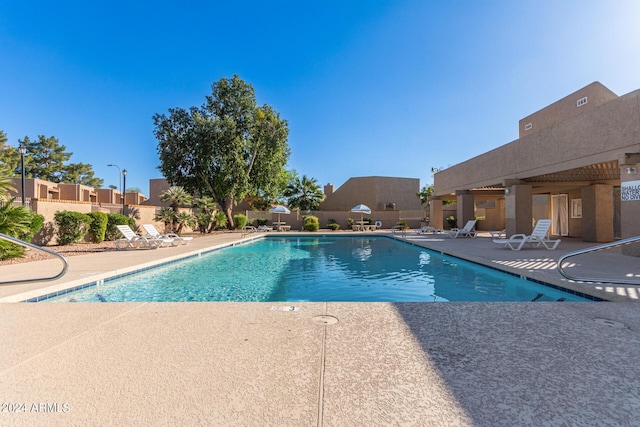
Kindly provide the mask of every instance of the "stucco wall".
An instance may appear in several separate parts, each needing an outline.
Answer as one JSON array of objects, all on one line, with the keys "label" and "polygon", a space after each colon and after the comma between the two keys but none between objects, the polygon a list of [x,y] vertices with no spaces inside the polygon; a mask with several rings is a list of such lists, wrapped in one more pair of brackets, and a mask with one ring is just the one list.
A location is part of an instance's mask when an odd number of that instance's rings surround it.
[{"label": "stucco wall", "polygon": [[[342,210],[346,211],[359,204],[364,204],[377,211],[384,210],[387,204],[394,204],[396,210],[422,210],[422,205],[416,194],[420,191],[419,184],[419,179],[411,178],[383,177],[373,176],[371,177],[357,177],[351,178],[326,198],[320,205],[320,210]],[[394,210],[393,206],[385,209]]]},{"label": "stucco wall", "polygon": [[614,100],[589,109],[580,114],[461,163],[434,174],[434,196],[442,196],[459,190],[502,185],[504,179],[522,179],[618,159],[626,153],[640,153],[640,91],[635,91]]}]

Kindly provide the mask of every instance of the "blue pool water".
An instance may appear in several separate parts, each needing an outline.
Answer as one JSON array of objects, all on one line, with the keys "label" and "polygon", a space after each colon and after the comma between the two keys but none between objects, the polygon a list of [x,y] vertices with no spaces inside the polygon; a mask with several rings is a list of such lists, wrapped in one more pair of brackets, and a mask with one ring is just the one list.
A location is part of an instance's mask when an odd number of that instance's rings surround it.
[{"label": "blue pool water", "polygon": [[44,301],[93,301],[97,302],[148,301],[234,301],[239,302],[262,301],[358,301],[362,302],[485,301],[555,301],[562,297],[567,301],[587,301],[580,297],[494,270],[412,245],[384,237],[271,237],[215,251],[196,257],[108,281],[101,284],[51,298]]}]

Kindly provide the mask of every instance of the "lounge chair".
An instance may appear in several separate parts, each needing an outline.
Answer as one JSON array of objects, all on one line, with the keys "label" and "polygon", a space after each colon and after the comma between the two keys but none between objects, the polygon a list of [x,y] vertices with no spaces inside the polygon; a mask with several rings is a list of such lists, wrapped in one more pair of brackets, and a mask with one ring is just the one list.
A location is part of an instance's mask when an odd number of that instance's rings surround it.
[{"label": "lounge chair", "polygon": [[419,229],[414,229],[414,231],[418,234],[436,233],[440,233],[444,231],[442,230],[434,228],[436,227],[428,226],[424,226]]},{"label": "lounge chair", "polygon": [[465,237],[469,237],[476,238],[477,233],[474,229],[477,220],[469,220],[463,228],[454,228],[450,230],[447,234],[450,238]]},{"label": "lounge chair", "polygon": [[266,232],[273,231],[273,227],[268,226],[264,225],[260,225],[257,227],[257,231],[264,232]]},{"label": "lounge chair", "polygon": [[491,235],[492,239],[502,239],[507,237],[506,234],[506,229],[504,229],[500,231],[489,231],[490,235]]},{"label": "lounge chair", "polygon": [[170,244],[169,240],[139,236],[127,225],[116,225],[118,229],[124,238],[114,241],[114,244],[118,250],[129,249],[156,249],[161,246]]},{"label": "lounge chair", "polygon": [[502,244],[508,247],[512,250],[520,250],[527,244],[535,245],[537,247],[543,246],[549,250],[555,250],[561,241],[562,240],[550,240],[547,236],[552,221],[548,219],[542,219],[537,222],[531,235],[520,234],[516,234],[506,239],[494,239],[493,242],[497,244]]},{"label": "lounge chair", "polygon": [[181,244],[188,245],[194,237],[182,237],[174,233],[162,234],[157,230],[153,224],[143,224],[142,227],[147,232],[149,236],[156,238],[163,239],[171,239],[171,246],[177,246]]}]

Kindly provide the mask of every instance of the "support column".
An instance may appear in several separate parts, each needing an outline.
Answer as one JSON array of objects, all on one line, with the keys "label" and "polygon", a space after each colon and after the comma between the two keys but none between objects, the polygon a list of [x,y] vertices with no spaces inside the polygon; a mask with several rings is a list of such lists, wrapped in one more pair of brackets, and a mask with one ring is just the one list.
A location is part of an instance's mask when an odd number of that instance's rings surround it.
[{"label": "support column", "polygon": [[610,242],[614,240],[614,214],[613,191],[613,186],[605,184],[595,184],[581,189],[582,205],[582,240],[589,242]]},{"label": "support column", "polygon": [[[621,222],[621,239],[640,236],[640,221],[637,220],[640,218],[640,163],[638,163],[640,154],[635,153],[625,156],[625,162],[620,162],[621,194],[621,208],[620,212]],[[622,253],[626,255],[635,256],[640,256],[640,245],[634,244],[622,246]]]},{"label": "support column", "polygon": [[442,205],[443,206],[442,200],[433,199],[429,201],[430,211],[430,220],[429,225],[435,228],[439,229],[443,229],[443,222],[444,222]]},{"label": "support column", "polygon": [[532,231],[532,187],[529,185],[516,184],[505,188],[505,225],[507,236],[515,234],[524,234],[529,235]]},{"label": "support column", "polygon": [[475,212],[474,205],[474,196],[467,191],[456,191],[457,205],[457,213],[456,217],[457,223],[457,227],[461,228],[464,227],[469,220],[473,220]]}]

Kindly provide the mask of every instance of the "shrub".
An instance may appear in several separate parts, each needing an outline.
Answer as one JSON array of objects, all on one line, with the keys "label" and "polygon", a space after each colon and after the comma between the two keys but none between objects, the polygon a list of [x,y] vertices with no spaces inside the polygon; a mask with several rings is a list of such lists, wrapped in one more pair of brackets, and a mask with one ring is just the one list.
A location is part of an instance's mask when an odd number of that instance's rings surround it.
[{"label": "shrub", "polygon": [[120,231],[115,227],[118,225],[129,225],[133,229],[135,229],[135,220],[127,216],[119,214],[108,214],[108,219],[107,226],[105,234],[105,239],[109,241],[117,240],[122,237]]},{"label": "shrub", "polygon": [[58,211],[54,216],[57,227],[58,243],[60,245],[68,245],[80,241],[86,234],[93,219],[88,215],[76,212],[66,211]]},{"label": "shrub", "polygon": [[105,235],[107,227],[108,220],[108,216],[106,213],[97,211],[99,212],[93,212],[86,214],[92,218],[92,222],[89,228],[89,236],[92,242],[99,243],[103,242],[105,239]]},{"label": "shrub", "polygon": [[43,228],[45,219],[44,216],[31,211],[29,211],[29,231],[19,234],[18,237],[20,239],[27,242],[32,242],[35,234],[36,234]]},{"label": "shrub", "polygon": [[335,231],[336,230],[338,230],[340,226],[336,221],[335,219],[329,219],[327,224],[327,228],[328,228]]},{"label": "shrub", "polygon": [[202,212],[197,214],[196,213],[196,217],[197,227],[200,232],[204,234],[208,232],[209,230],[209,226],[213,221],[213,215],[209,213],[206,213]]},{"label": "shrub", "polygon": [[267,222],[267,219],[265,218],[257,218],[256,221],[258,226],[266,226]]},{"label": "shrub", "polygon": [[395,224],[398,226],[400,226],[404,228],[404,229],[408,229],[409,228],[406,222],[404,221],[399,221]]},{"label": "shrub", "polygon": [[457,222],[456,218],[452,215],[448,217],[447,216],[446,220],[449,225],[451,228],[455,228],[457,226]]},{"label": "shrub", "polygon": [[319,220],[317,217],[313,216],[306,216],[302,219],[304,220],[304,224],[303,229],[306,231],[310,231],[314,232],[319,230]]},{"label": "shrub", "polygon": [[236,229],[240,229],[244,228],[247,224],[247,217],[243,214],[237,214],[233,216],[233,217],[236,227]]},{"label": "shrub", "polygon": [[350,229],[351,229],[355,222],[353,218],[348,218],[346,219],[347,223],[347,228]]},{"label": "shrub", "polygon": [[227,218],[226,214],[223,212],[217,212],[214,217],[214,221],[216,229],[223,228],[227,226],[228,219]]},{"label": "shrub", "polygon": [[25,250],[23,246],[16,244],[10,242],[5,240],[0,240],[0,261],[15,258],[19,258],[24,256]]}]

